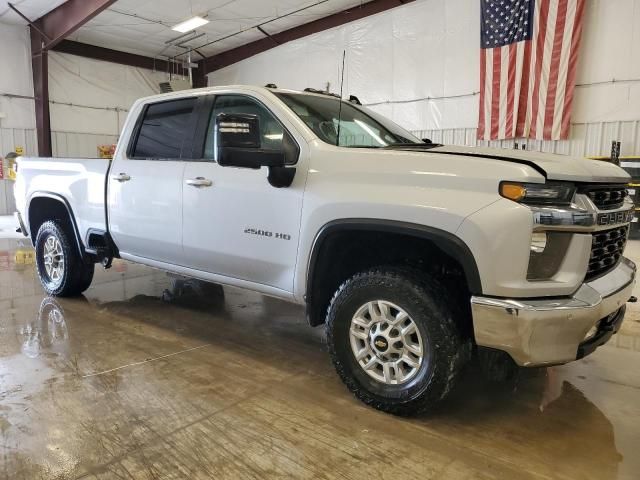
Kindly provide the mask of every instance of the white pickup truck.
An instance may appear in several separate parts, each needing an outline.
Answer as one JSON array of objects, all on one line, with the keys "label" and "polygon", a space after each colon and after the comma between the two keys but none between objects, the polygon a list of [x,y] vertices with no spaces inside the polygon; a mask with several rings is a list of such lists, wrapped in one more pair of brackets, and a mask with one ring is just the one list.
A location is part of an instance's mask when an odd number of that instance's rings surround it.
[{"label": "white pickup truck", "polygon": [[523,151],[444,146],[421,140],[381,116],[360,106],[356,97],[344,102],[328,94],[246,86],[229,86],[186,91],[140,99],[132,107],[112,161],[20,157],[15,188],[20,226],[36,248],[37,271],[47,293],[59,296],[78,295],[89,287],[96,262],[109,267],[114,256],[205,281],[245,288],[305,305],[310,325],[326,324],[329,351],[340,377],[359,399],[379,409],[396,414],[412,414],[429,409],[450,391],[464,365],[476,351],[484,361],[506,356],[522,367],[561,364],[582,358],[607,341],[620,327],[635,281],[636,265],[622,256],[633,214],[626,188],[629,176],[613,164]]}]

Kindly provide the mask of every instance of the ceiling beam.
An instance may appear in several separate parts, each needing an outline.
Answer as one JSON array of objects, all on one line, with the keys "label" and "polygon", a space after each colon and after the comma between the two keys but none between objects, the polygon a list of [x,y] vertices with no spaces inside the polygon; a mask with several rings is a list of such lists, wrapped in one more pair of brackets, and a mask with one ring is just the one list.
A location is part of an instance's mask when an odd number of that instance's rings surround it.
[{"label": "ceiling beam", "polygon": [[57,52],[65,53],[108,62],[140,68],[170,73],[175,73],[179,75],[188,75],[188,71],[182,68],[181,62],[169,62],[166,60],[135,54],[120,51],[69,40],[63,40],[52,49]]},{"label": "ceiling beam", "polygon": [[50,49],[60,42],[87,22],[116,2],[116,0],[68,0],[43,16],[34,22],[37,27],[44,33],[47,38],[44,48]]},{"label": "ceiling beam", "polygon": [[260,28],[258,29],[267,37],[207,58],[202,61],[204,67],[202,73],[207,74],[227,66],[268,50],[282,44],[357,20],[373,15],[410,2],[415,0],[373,0],[368,2],[319,19],[278,33],[270,34]]},{"label": "ceiling beam", "polygon": [[[34,87],[36,127],[39,156],[52,156],[52,150],[49,102],[48,79],[48,51],[57,45],[69,35],[114,3],[117,0],[68,0],[33,22],[18,12],[21,16],[27,20],[30,26],[33,83]],[[10,7],[17,11],[15,5]]]}]

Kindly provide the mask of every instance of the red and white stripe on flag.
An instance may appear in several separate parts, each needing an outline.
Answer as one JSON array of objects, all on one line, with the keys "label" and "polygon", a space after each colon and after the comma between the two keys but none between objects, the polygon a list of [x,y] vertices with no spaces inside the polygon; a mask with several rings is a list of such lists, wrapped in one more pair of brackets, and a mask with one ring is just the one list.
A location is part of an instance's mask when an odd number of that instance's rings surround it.
[{"label": "red and white stripe on flag", "polygon": [[[505,24],[508,30],[510,21],[506,18],[503,23],[496,10],[488,10],[489,6],[504,0],[484,0],[488,9],[483,15],[481,28],[486,29],[486,43],[480,47],[480,94],[478,138],[484,140],[493,140],[513,138],[531,138],[545,140],[567,139],[569,135],[570,117],[575,84],[576,69],[586,0],[530,0],[533,10],[530,36],[526,40],[515,41],[492,48],[488,38],[500,37],[500,25]],[[508,4],[516,5],[524,0],[512,0]],[[485,42],[485,29],[481,41]],[[485,20],[484,14],[492,16]]]}]

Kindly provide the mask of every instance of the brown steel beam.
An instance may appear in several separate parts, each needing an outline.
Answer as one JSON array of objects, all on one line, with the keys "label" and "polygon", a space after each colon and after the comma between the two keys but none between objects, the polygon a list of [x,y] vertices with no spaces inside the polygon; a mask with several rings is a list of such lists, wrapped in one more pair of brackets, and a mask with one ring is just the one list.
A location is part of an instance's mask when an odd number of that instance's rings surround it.
[{"label": "brown steel beam", "polygon": [[30,29],[32,60],[32,71],[35,102],[36,131],[38,147],[38,154],[41,156],[52,156],[49,102],[48,77],[48,50],[41,48],[45,41],[38,30],[31,26]]},{"label": "brown steel beam", "polygon": [[48,79],[48,51],[57,45],[66,37],[115,2],[117,0],[67,0],[67,1],[35,21],[31,21],[18,12],[30,25],[33,82],[34,87],[36,127],[37,131],[38,150],[39,156],[52,156]]},{"label": "brown steel beam", "polygon": [[200,60],[198,63],[198,68],[194,69],[192,78],[193,88],[200,88],[208,86],[208,78],[204,69],[204,60]]},{"label": "brown steel beam", "polygon": [[55,46],[52,50],[59,52],[125,65],[134,67],[171,73],[175,73],[179,75],[188,75],[188,72],[178,63],[169,62],[165,60],[129,53],[111,49],[69,40],[63,40]]},{"label": "brown steel beam", "polygon": [[46,43],[45,48],[50,49],[115,2],[117,0],[67,0],[67,1],[37,20],[36,24],[50,40]]},{"label": "brown steel beam", "polygon": [[373,15],[415,0],[373,0],[357,6],[275,34],[268,34],[260,29],[267,37],[207,58],[203,61],[204,67],[202,71],[206,74],[222,68],[270,49],[278,45],[288,42],[313,34]]},{"label": "brown steel beam", "polygon": [[26,21],[29,26],[33,28],[44,38],[48,41],[50,41],[50,40],[45,33],[41,30],[37,24],[36,24],[19,10],[11,3],[8,2],[7,4],[9,7],[11,9],[24,20]]}]

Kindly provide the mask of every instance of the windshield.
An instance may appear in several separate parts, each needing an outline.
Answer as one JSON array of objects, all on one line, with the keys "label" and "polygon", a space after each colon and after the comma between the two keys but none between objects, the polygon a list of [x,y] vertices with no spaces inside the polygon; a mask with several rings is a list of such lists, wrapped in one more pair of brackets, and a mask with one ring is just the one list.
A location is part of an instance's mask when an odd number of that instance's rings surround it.
[{"label": "windshield", "polygon": [[363,108],[342,100],[341,113],[339,99],[314,95],[291,93],[273,92],[297,114],[320,139],[327,143],[344,147],[359,148],[379,148],[402,144],[422,144],[422,141],[407,131],[387,120]]}]

